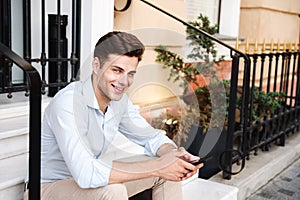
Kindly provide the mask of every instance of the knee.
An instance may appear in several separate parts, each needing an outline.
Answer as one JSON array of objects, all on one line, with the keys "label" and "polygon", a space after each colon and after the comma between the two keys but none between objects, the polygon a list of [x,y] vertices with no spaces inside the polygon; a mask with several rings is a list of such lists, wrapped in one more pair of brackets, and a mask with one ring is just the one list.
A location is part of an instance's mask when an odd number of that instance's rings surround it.
[{"label": "knee", "polygon": [[125,185],[123,184],[113,184],[106,186],[107,188],[103,199],[108,200],[127,200],[128,198],[127,190]]}]

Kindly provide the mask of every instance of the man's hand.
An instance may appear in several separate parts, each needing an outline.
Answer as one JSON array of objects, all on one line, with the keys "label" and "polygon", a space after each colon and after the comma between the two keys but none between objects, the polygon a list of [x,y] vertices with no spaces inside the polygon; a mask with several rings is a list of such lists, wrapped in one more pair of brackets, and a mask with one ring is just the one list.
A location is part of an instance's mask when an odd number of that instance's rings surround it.
[{"label": "man's hand", "polygon": [[183,148],[179,148],[178,150],[174,151],[170,151],[170,152],[163,155],[157,160],[160,167],[157,171],[157,176],[158,176],[164,179],[174,181],[181,181],[189,178],[194,175],[197,171],[197,170],[203,166],[203,162],[195,166],[189,162],[199,159],[199,157],[195,156],[194,156],[189,153]]},{"label": "man's hand", "polygon": [[126,162],[114,161],[113,163],[109,180],[109,184],[118,183],[150,177],[154,176],[164,178],[162,179],[173,181],[181,181],[187,179],[197,173],[197,170],[203,166],[203,163],[196,165],[189,163],[200,158],[189,153],[183,148],[176,149],[173,145],[169,144],[165,144],[160,150],[157,154],[161,157],[143,161],[130,162]]},{"label": "man's hand", "polygon": [[178,151],[182,152],[184,154],[178,158],[180,158],[186,161],[192,163],[190,162],[195,162],[199,160],[201,158],[197,156],[195,156],[193,155],[188,152],[182,147],[178,148]]}]

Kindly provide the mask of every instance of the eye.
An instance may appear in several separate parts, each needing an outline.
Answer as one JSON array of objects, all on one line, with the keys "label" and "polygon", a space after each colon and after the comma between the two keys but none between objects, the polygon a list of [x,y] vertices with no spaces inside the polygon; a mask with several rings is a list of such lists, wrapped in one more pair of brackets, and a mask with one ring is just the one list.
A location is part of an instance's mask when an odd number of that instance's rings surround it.
[{"label": "eye", "polygon": [[113,71],[114,73],[119,74],[123,71],[120,69],[114,68]]},{"label": "eye", "polygon": [[128,77],[129,77],[133,78],[135,74],[136,73],[128,73]]}]

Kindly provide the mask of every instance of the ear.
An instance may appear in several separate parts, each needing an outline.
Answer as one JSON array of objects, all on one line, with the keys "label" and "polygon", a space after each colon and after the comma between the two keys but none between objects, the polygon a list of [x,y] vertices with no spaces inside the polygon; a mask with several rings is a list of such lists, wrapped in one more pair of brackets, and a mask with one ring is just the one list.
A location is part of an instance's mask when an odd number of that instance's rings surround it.
[{"label": "ear", "polygon": [[98,57],[94,57],[92,63],[92,65],[93,73],[97,74],[100,68],[100,61]]}]

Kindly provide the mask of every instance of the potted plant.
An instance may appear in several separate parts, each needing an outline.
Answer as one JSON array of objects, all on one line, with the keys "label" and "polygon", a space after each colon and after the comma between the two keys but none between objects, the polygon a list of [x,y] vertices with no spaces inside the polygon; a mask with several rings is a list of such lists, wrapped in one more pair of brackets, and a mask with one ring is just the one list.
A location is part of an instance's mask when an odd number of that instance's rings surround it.
[{"label": "potted plant", "polygon": [[152,119],[151,124],[154,128],[162,129],[166,131],[166,135],[171,139],[179,146],[181,146],[183,142],[185,142],[188,140],[191,130],[190,130],[193,125],[198,123],[199,121],[199,114],[198,109],[196,109],[190,106],[185,106],[180,110],[176,108],[169,108],[164,112],[162,112],[159,116]]},{"label": "potted plant", "polygon": [[[206,153],[213,155],[213,159],[207,161],[204,167],[199,172],[200,177],[204,178],[208,178],[220,171],[218,164],[219,155],[225,150],[225,143],[226,135],[222,130],[224,126],[225,115],[227,106],[227,88],[229,88],[229,82],[222,80],[217,76],[218,68],[218,63],[223,60],[223,56],[217,59],[217,53],[215,45],[213,41],[201,35],[189,27],[186,30],[188,43],[192,48],[191,52],[187,57],[195,61],[187,63],[180,55],[170,51],[165,46],[159,46],[154,49],[157,53],[156,62],[161,63],[163,67],[169,69],[170,72],[168,80],[178,83],[184,90],[182,98],[186,105],[174,118],[182,123],[177,123],[177,127],[173,130],[176,134],[172,133],[172,138],[178,145],[185,146],[191,153],[199,155],[207,134],[214,135],[219,134],[220,138],[211,150],[212,151]],[[189,23],[207,32],[212,35],[217,32],[217,25],[211,25],[207,16],[200,15],[196,20]],[[168,122],[168,119],[156,119],[160,123]],[[192,100],[196,97],[196,101]]]},{"label": "potted plant", "polygon": [[[282,103],[285,102],[286,96],[286,92],[266,92],[257,87],[253,87],[249,96],[249,102],[252,102],[248,106],[250,123],[249,126],[249,130],[251,134],[251,140],[249,141],[250,145],[256,144],[265,139],[262,136],[266,134],[262,132],[272,131],[271,129],[275,130],[276,128],[281,126],[280,121],[274,121],[274,126],[264,122],[274,117],[279,111],[282,107]],[[241,112],[242,106],[242,100],[241,95],[238,95],[237,102],[237,106],[236,106],[238,113]],[[236,123],[238,127],[240,122],[239,115],[237,116]],[[268,150],[268,144],[261,147],[264,150]],[[255,153],[256,155],[256,150]]]}]

